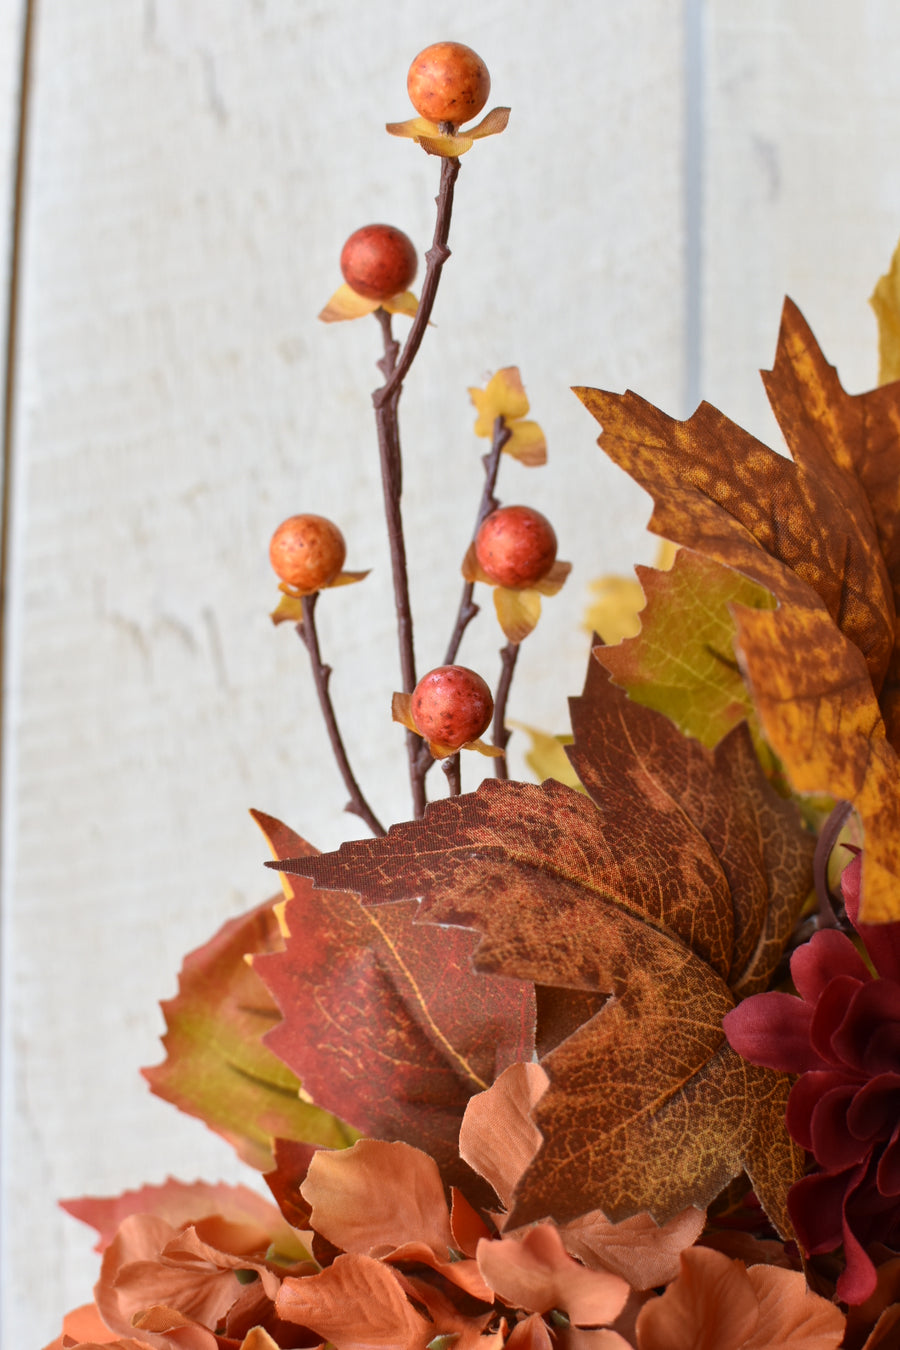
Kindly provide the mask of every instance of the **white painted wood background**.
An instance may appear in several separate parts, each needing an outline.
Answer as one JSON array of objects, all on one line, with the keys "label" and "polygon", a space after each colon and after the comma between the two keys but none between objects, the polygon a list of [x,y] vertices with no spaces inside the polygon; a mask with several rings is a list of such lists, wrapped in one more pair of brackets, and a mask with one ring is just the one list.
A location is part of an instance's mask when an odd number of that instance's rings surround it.
[{"label": "white painted wood background", "polygon": [[[368,220],[391,220],[426,247],[438,166],[411,144],[385,137],[382,122],[406,117],[405,68],[421,46],[447,35],[470,43],[491,65],[494,102],[513,106],[509,132],[477,146],[463,163],[448,263],[430,333],[405,393],[406,500],[421,669],[439,661],[481,477],[466,388],[500,365],[519,363],[551,449],[545,471],[504,466],[501,495],[545,508],[578,570],[524,650],[510,715],[562,731],[587,658],[580,622],[589,578],[652,557],[647,499],[596,451],[594,424],[567,390],[574,382],[635,389],[681,416],[703,395],[767,437],[772,427],[755,370],[771,362],[783,292],[797,299],[851,390],[875,380],[875,327],[866,300],[900,233],[900,8],[889,0],[568,0],[458,0],[451,27],[416,0],[36,0],[13,452],[4,742],[3,892],[3,1346],[38,1347],[57,1333],[64,1308],[86,1300],[97,1269],[89,1232],[54,1208],[59,1196],[113,1192],[167,1175],[237,1179],[242,1171],[219,1139],[149,1095],[136,1070],[159,1059],[157,999],[171,995],[182,954],[273,888],[246,807],[264,807],[327,848],[356,832],[317,720],[304,653],[292,631],[271,629],[267,538],[283,516],[306,509],[334,516],[349,539],[348,565],[375,569],[366,584],[323,597],[321,638],[360,777],[386,817],[406,815],[400,733],[386,720],[396,661],[369,404],[379,337],[372,321],[325,329],[314,316],[337,283],[342,240]],[[23,0],[0,0],[0,247],[8,258]],[[488,621],[464,657],[493,671],[498,637]]]}]

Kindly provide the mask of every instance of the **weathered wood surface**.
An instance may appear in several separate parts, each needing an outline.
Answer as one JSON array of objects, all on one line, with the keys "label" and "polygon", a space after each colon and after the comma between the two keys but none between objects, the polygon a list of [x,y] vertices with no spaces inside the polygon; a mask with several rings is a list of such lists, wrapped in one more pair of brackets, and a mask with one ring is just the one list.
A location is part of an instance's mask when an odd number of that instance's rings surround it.
[{"label": "weathered wood surface", "polygon": [[[407,813],[399,732],[386,719],[395,673],[389,583],[368,399],[379,342],[371,320],[325,329],[314,317],[338,281],[337,255],[344,237],[367,220],[390,219],[426,247],[438,166],[411,144],[386,138],[381,123],[408,115],[404,74],[411,55],[438,36],[460,37],[489,60],[496,102],[514,105],[510,130],[465,158],[448,263],[431,332],[405,393],[406,508],[421,669],[439,662],[481,477],[466,388],[500,365],[519,363],[551,448],[545,471],[505,466],[501,495],[546,509],[578,570],[524,650],[510,715],[563,731],[566,695],[580,688],[587,647],[579,626],[589,578],[652,556],[646,499],[595,450],[595,427],[567,390],[573,382],[634,389],[682,415],[690,387],[764,427],[754,368],[771,360],[783,290],[800,302],[855,388],[874,371],[874,328],[864,302],[900,228],[895,156],[900,18],[887,3],[740,4],[638,0],[627,6],[572,4],[565,26],[544,5],[458,4],[452,33],[435,33],[416,1],[308,0],[117,0],[39,0],[20,358],[11,686],[6,742],[10,788],[4,863],[4,1195],[6,1214],[1,1343],[39,1345],[56,1333],[64,1308],[87,1299],[96,1269],[89,1233],[53,1208],[58,1196],[113,1192],[167,1175],[238,1178],[242,1171],[218,1139],[148,1095],[136,1068],[159,1059],[157,999],[172,994],[182,954],[270,888],[248,805],[280,815],[324,848],[356,833],[313,706],[304,652],[291,632],[268,624],[275,591],[265,552],[272,528],[297,509],[333,515],[349,539],[348,566],[374,568],[367,583],[322,597],[321,639],[359,775],[388,818]],[[490,673],[499,643],[490,612],[463,657]],[[701,282],[700,328],[691,330],[687,283]],[[1,42],[22,8],[6,0]]]}]

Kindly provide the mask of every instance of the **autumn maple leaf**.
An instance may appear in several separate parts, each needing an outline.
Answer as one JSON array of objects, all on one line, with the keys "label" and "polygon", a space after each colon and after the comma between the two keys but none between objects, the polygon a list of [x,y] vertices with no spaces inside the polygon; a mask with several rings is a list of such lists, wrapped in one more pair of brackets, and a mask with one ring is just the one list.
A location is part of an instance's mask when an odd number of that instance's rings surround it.
[{"label": "autumn maple leaf", "polygon": [[900,649],[897,637],[897,602],[900,591],[900,513],[896,489],[900,474],[900,383],[854,396],[846,394],[795,304],[785,304],[774,369],[762,378],[794,461],[775,453],[705,402],[686,422],[675,421],[633,393],[619,395],[583,388],[575,391],[602,425],[601,447],[654,496],[651,529],[730,567],[770,591],[779,604],[775,610],[737,608],[737,653],[766,735],[797,792],[827,794],[853,803],[862,819],[866,841],[862,911],[866,922],[900,919]]},{"label": "autumn maple leaf", "polygon": [[[457,1143],[461,1120],[470,1096],[485,1089],[507,1065],[532,1056],[534,1041],[534,992],[523,980],[494,981],[471,970],[475,935],[461,930],[445,933],[416,922],[418,905],[409,902],[382,911],[366,910],[354,896],[319,890],[295,875],[284,878],[286,892],[284,950],[254,957],[253,966],[285,1018],[265,1036],[266,1045],[299,1076],[314,1102],[374,1138],[403,1141],[425,1150],[436,1160],[447,1180],[472,1182],[472,1175],[459,1158]],[[317,852],[276,819],[253,812],[276,857],[315,862]]]},{"label": "autumn maple leaf", "polygon": [[[629,701],[592,661],[584,695],[573,702],[573,760],[590,798],[551,780],[541,786],[487,780],[476,793],[433,803],[422,820],[395,826],[387,837],[346,844],[337,853],[277,863],[287,873],[312,876],[320,886],[357,892],[368,905],[422,898],[422,916],[433,923],[476,928],[482,936],[474,957],[476,969],[538,985],[539,1051],[551,1084],[534,1112],[545,1141],[512,1198],[511,1227],[549,1216],[563,1222],[597,1208],[616,1221],[645,1210],[662,1223],[690,1204],[704,1206],[744,1167],[775,1224],[789,1231],[783,1197],[803,1164],[782,1123],[789,1080],[746,1063],[726,1044],[720,1022],[739,994],[765,988],[810,885],[812,844],[793,806],[777,798],[762,775],[745,726],[737,727],[713,753],[681,735],[667,718]],[[396,903],[374,912],[389,915]]]},{"label": "autumn maple leaf", "polygon": [[198,1117],[232,1144],[243,1161],[263,1171],[273,1166],[273,1140],[304,1142],[337,1148],[352,1143],[356,1134],[327,1112],[300,1098],[300,1080],[263,1044],[262,1037],[279,1019],[278,1008],[246,958],[282,948],[283,942],[274,910],[274,898],[227,922],[208,942],[186,956],[179,977],[179,995],[162,1003],[167,1029],[163,1038],[166,1060],[142,1071],[153,1092],[187,1113]]}]

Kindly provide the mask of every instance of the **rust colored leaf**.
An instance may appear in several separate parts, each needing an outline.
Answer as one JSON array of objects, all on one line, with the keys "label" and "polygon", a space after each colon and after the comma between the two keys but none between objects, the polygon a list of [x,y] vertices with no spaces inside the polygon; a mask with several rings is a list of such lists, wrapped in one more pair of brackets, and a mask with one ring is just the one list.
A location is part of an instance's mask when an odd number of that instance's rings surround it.
[{"label": "rust colored leaf", "polygon": [[[787,1077],[754,1069],[728,1047],[721,1020],[740,992],[764,988],[810,886],[812,842],[793,807],[777,798],[759,769],[745,726],[736,728],[713,753],[681,735],[666,718],[629,701],[592,662],[584,695],[573,702],[574,764],[592,800],[552,781],[539,786],[489,780],[474,794],[432,804],[423,821],[395,826],[385,838],[348,844],[333,854],[283,863],[284,871],[313,876],[319,885],[352,890],[372,906],[422,895],[424,913],[432,923],[473,926],[483,935],[474,957],[478,970],[535,982],[543,992],[542,1009],[552,1022],[559,998],[560,1041],[541,1059],[551,1084],[534,1111],[545,1142],[519,1183],[507,1228],[551,1216],[561,1223],[600,1208],[614,1222],[646,1210],[662,1224],[692,1204],[702,1208],[744,1167],[773,1220],[786,1232],[785,1191],[802,1170],[802,1159],[783,1128]],[[399,907],[391,904],[371,912],[386,917]]]},{"label": "rust colored leaf", "polygon": [[204,1122],[231,1143],[242,1160],[264,1172],[273,1166],[272,1142],[276,1137],[339,1148],[353,1142],[355,1135],[329,1113],[299,1098],[300,1081],[263,1043],[262,1036],[280,1019],[276,1004],[244,957],[277,949],[283,945],[271,899],[245,915],[227,922],[210,941],[184,959],[177,997],[161,1004],[168,1028],[162,1039],[167,1055],[163,1063],[142,1071],[154,1093]]},{"label": "rust colored leaf", "polygon": [[[270,1049],[301,1077],[313,1100],[372,1137],[410,1143],[434,1157],[446,1179],[471,1184],[473,1175],[460,1163],[457,1146],[460,1122],[470,1096],[488,1086],[507,1065],[531,1056],[534,1043],[534,998],[532,986],[524,980],[496,981],[471,969],[476,936],[461,929],[444,932],[416,921],[419,907],[414,900],[382,910],[365,909],[355,896],[319,890],[292,874],[284,878],[291,895],[283,914],[288,932],[284,951],[257,958],[253,964],[285,1017],[265,1038]],[[289,833],[278,833],[278,822],[260,816],[277,857],[296,856],[296,847]]]},{"label": "rust colored leaf", "polygon": [[603,427],[600,445],[654,496],[651,528],[732,568],[773,593],[780,607],[772,612],[738,610],[738,651],[765,733],[795,790],[852,799],[862,819],[866,840],[862,910],[866,922],[900,918],[900,850],[896,843],[900,804],[900,652],[896,640],[900,566],[900,520],[896,487],[900,473],[900,385],[893,384],[853,397],[844,391],[795,305],[786,300],[775,363],[763,380],[794,461],[775,453],[705,403],[686,422],[677,422],[631,393],[616,395],[588,389],[576,391]]}]

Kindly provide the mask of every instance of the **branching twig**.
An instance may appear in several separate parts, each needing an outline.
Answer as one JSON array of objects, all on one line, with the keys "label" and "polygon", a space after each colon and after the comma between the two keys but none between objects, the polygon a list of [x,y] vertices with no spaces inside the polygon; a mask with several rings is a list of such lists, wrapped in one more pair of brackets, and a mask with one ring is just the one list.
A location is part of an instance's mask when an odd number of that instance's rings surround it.
[{"label": "branching twig", "polygon": [[[499,505],[494,495],[502,450],[512,435],[502,416],[497,416],[494,422],[491,450],[482,460],[485,471],[485,482],[473,533],[474,540],[483,521]],[[473,603],[474,582],[465,582],[463,589],[455,625],[443,662],[448,665],[454,663],[466,628],[479,611],[479,606]]]},{"label": "branching twig", "polygon": [[[416,684],[413,626],[401,510],[402,470],[398,416],[398,407],[403,383],[421,344],[434,304],[443,266],[450,254],[447,244],[452,213],[454,187],[459,171],[459,160],[444,158],[442,165],[433,243],[426,256],[427,267],[418,308],[405,344],[401,351],[393,336],[390,315],[380,308],[375,312],[382,329],[384,353],[377,365],[384,376],[384,384],[373,392],[373,396],[392,569],[402,686],[405,693],[412,693]],[[433,760],[422,740],[412,732],[407,732],[407,749],[414,818],[422,818],[426,804],[425,775]]]},{"label": "branching twig", "polygon": [[[375,415],[380,459],[385,512],[390,549],[401,676],[403,692],[412,693],[416,684],[413,626],[401,508],[401,457],[397,411],[399,389],[391,399],[382,403],[375,401]],[[414,818],[422,818],[426,802],[423,771],[419,768],[421,740],[413,731],[407,731],[407,749]],[[397,348],[391,332],[391,317],[380,307],[376,312],[382,327],[384,343],[384,355],[379,364],[384,371],[392,370]]]},{"label": "branching twig", "polygon": [[347,757],[328,690],[331,668],[322,663],[314,617],[315,607],[319,592],[302,597],[303,620],[297,627],[297,631],[309,651],[313,676],[320,705],[335,757],[346,787],[351,796],[345,810],[362,818],[376,836],[384,836],[386,831],[370,808],[357,783]]},{"label": "branching twig", "polygon": [[437,292],[442,269],[450,254],[447,244],[452,213],[454,189],[460,166],[459,158],[443,158],[439,190],[436,200],[437,214],[432,245],[426,255],[426,273],[416,314],[401,355],[384,386],[373,395],[377,407],[399,394],[403,382],[415,358],[429,322]]},{"label": "branching twig", "polygon": [[[505,725],[506,706],[520,645],[510,642],[501,651],[502,670],[494,703],[494,715],[492,729],[493,744],[501,749],[505,750],[512,733]],[[495,777],[505,780],[509,778],[505,755],[494,760]]]},{"label": "branching twig", "polygon": [[442,761],[442,768],[448,780],[450,796],[459,796],[461,791],[460,751]]}]

